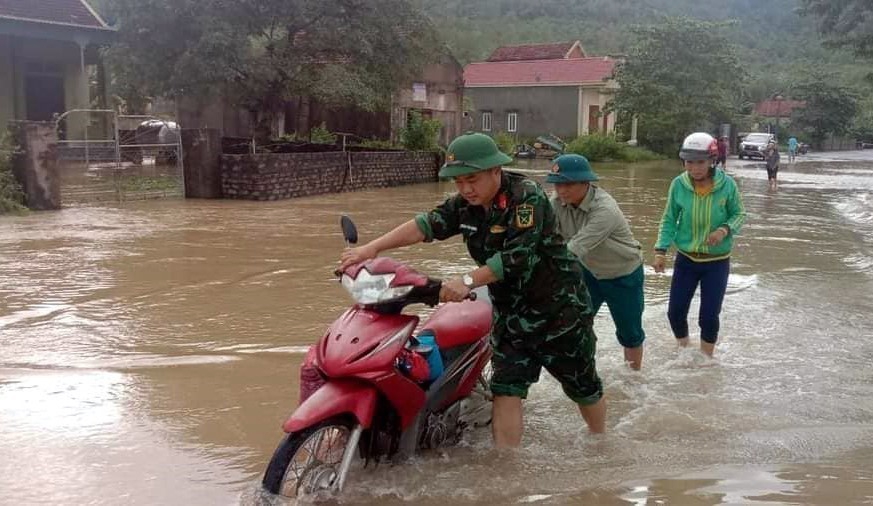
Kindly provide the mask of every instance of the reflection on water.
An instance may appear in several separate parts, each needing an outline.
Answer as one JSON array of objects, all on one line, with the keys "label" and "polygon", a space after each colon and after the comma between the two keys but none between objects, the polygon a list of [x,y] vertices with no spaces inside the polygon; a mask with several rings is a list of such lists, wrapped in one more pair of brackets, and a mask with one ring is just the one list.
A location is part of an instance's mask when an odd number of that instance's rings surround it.
[{"label": "reflection on water", "polygon": [[[633,505],[666,504],[678,501],[685,505],[711,506],[729,504],[736,505],[751,504],[868,504],[873,498],[873,472],[869,469],[848,469],[844,466],[831,464],[796,464],[777,468],[741,467],[721,467],[675,477],[628,484],[629,490],[620,496]],[[873,455],[868,450],[865,455],[857,455],[871,460]]]},{"label": "reflection on water", "polygon": [[[208,201],[141,202],[0,219],[0,503],[218,504],[259,502],[258,479],[281,435],[281,423],[295,403],[297,367],[305,351],[349,302],[331,273],[343,243],[337,221],[341,212],[357,220],[363,240],[385,231],[453,191],[445,182],[269,203]],[[770,194],[761,164],[732,162],[729,169],[740,183],[750,218],[738,242],[723,317],[724,338],[714,363],[691,350],[676,351],[665,315],[669,276],[647,270],[645,323],[649,337],[643,373],[627,370],[606,310],[597,317],[598,365],[610,401],[609,434],[589,437],[555,381],[545,375],[527,400],[525,448],[511,455],[491,451],[488,430],[472,433],[460,447],[424,455],[403,466],[361,470],[352,474],[344,504],[458,503],[529,504],[746,504],[750,502],[840,504],[872,500],[869,441],[873,435],[872,318],[873,289],[873,161],[853,154],[811,157],[780,172],[781,190]],[[616,197],[644,246],[653,244],[667,187],[678,168],[676,161],[631,166],[598,165],[603,185]],[[472,267],[461,241],[407,247],[393,255],[434,276],[456,276]],[[546,165],[526,163],[519,168],[541,179]]]}]

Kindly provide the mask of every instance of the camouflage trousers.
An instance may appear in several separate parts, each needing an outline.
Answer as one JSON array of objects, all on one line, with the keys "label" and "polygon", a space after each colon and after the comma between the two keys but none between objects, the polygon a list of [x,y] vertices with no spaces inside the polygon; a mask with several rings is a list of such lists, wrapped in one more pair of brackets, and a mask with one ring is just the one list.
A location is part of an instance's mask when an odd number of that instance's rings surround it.
[{"label": "camouflage trousers", "polygon": [[590,405],[599,401],[603,394],[602,383],[596,371],[595,360],[596,337],[593,328],[593,319],[584,304],[571,303],[551,314],[534,315],[529,311],[518,313],[496,310],[491,344],[493,349],[491,389],[494,395],[526,398],[530,386],[538,381],[540,373],[543,367],[561,383],[563,390],[568,397],[580,405]]}]

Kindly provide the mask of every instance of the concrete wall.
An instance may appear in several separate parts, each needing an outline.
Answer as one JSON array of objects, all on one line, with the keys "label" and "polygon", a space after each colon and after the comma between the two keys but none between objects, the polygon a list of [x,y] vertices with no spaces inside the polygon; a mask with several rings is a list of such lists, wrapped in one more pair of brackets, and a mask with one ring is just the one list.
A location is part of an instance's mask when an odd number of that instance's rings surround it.
[{"label": "concrete wall", "polygon": [[[491,134],[508,131],[507,119],[510,112],[518,112],[518,138],[529,138],[551,133],[568,140],[589,133],[589,106],[596,105],[603,111],[611,98],[614,84],[610,83],[606,86],[528,87],[516,87],[470,88],[466,90],[467,96],[471,97],[475,111],[467,123],[465,130],[483,131],[482,114],[487,111],[492,112],[492,123]],[[613,132],[615,127],[615,114],[610,114],[607,118],[607,132]],[[598,118],[598,131],[603,131],[602,118]]]},{"label": "concrete wall", "polygon": [[[445,55],[440,62],[426,66],[419,77],[407,86],[400,89],[395,95],[393,102],[391,121],[392,138],[397,142],[400,129],[405,127],[408,111],[412,109],[424,110],[426,114],[442,123],[439,142],[446,145],[468,128],[464,126],[462,119],[464,90],[463,83],[463,69],[454,58]],[[425,97],[414,95],[414,84],[425,85]],[[424,97],[427,100],[416,100]]]},{"label": "concrete wall", "polygon": [[186,198],[222,198],[220,162],[222,151],[221,133],[215,129],[183,129],[181,133],[183,148],[183,166]]},{"label": "concrete wall", "polygon": [[351,191],[368,188],[386,187],[437,181],[438,163],[436,154],[428,152],[326,152],[317,153],[246,155],[222,155],[221,160],[221,181],[223,198],[257,200],[276,200],[313,195]]},{"label": "concrete wall", "polygon": [[31,210],[55,210],[61,207],[60,183],[57,159],[57,135],[54,123],[50,122],[34,122],[16,121],[9,124],[9,128],[14,142],[18,149],[13,158],[13,172],[20,183],[25,194],[25,203]]},{"label": "concrete wall", "polygon": [[250,114],[242,109],[235,107],[221,94],[208,97],[190,97],[178,99],[175,104],[175,112],[174,116],[182,128],[201,129],[217,129],[223,136],[238,137],[251,137],[253,127]]},{"label": "concrete wall", "polygon": [[522,138],[530,138],[549,133],[568,139],[576,137],[578,125],[577,115],[579,100],[578,88],[574,86],[565,87],[521,87],[467,88],[466,93],[472,100],[475,111],[471,114],[472,118],[472,130],[482,132],[482,113],[488,111],[492,112],[492,123],[491,134],[507,131],[507,117],[510,112],[518,112],[518,136]]},{"label": "concrete wall", "polygon": [[16,111],[17,106],[13,99],[15,95],[14,90],[15,81],[14,77],[16,73],[13,64],[13,49],[10,36],[0,35],[0,125],[6,126],[12,120],[17,118]]}]

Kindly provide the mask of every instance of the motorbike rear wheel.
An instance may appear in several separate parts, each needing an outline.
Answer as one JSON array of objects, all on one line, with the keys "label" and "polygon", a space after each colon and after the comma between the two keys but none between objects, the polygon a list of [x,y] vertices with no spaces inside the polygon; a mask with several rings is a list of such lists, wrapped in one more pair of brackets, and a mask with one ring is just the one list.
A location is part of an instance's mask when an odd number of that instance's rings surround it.
[{"label": "motorbike rear wheel", "polygon": [[340,465],[352,432],[352,424],[349,420],[341,418],[332,418],[297,432],[287,434],[276,449],[262,480],[263,487],[271,493],[293,498],[301,495],[332,489],[336,484]]}]

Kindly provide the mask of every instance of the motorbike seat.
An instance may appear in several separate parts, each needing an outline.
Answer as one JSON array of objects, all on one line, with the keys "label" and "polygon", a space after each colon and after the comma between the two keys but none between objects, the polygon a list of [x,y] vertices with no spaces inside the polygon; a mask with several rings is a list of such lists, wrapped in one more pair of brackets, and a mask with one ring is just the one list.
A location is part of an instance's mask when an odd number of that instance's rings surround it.
[{"label": "motorbike seat", "polygon": [[422,327],[422,332],[429,331],[433,332],[437,343],[440,349],[447,349],[474,343],[489,333],[492,325],[492,307],[488,302],[477,300],[442,305],[437,309]]}]

